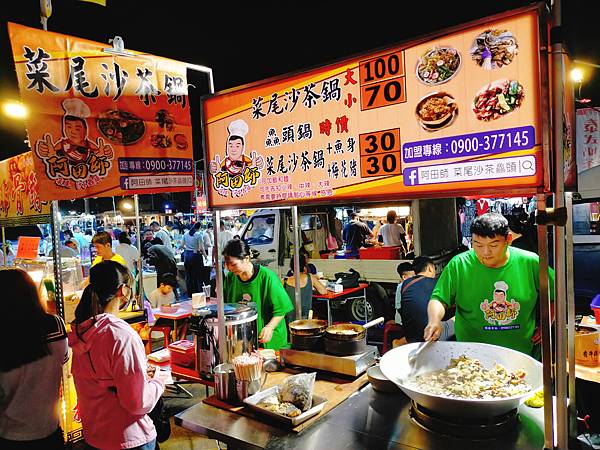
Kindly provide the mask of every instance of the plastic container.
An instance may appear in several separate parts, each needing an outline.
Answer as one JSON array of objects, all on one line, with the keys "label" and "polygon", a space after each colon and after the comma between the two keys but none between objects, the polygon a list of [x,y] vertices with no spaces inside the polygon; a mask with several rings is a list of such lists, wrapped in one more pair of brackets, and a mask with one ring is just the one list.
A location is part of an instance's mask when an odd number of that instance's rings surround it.
[{"label": "plastic container", "polygon": [[576,330],[574,340],[574,350],[576,364],[591,367],[595,367],[600,365],[600,332],[594,328],[590,327],[579,327]]},{"label": "plastic container", "polygon": [[368,259],[387,260],[391,260],[400,259],[401,255],[401,247],[397,246],[393,247],[377,247],[359,248],[359,255],[360,259]]},{"label": "plastic container", "polygon": [[195,363],[195,343],[187,340],[181,340],[171,343],[168,347],[170,352],[172,365],[173,364],[185,367],[194,367]]},{"label": "plastic container", "polygon": [[594,313],[596,324],[600,324],[600,294],[597,294],[592,300],[590,305]]}]

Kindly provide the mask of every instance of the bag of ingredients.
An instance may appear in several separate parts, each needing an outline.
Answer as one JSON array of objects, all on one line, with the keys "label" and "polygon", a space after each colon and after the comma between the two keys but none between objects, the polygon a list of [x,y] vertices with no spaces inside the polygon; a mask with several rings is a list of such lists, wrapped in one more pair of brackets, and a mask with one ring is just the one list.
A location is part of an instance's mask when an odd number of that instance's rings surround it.
[{"label": "bag of ingredients", "polygon": [[286,378],[280,388],[279,397],[280,402],[292,404],[304,412],[311,408],[312,404],[313,389],[316,377],[316,372],[311,373],[304,373],[290,376]]}]

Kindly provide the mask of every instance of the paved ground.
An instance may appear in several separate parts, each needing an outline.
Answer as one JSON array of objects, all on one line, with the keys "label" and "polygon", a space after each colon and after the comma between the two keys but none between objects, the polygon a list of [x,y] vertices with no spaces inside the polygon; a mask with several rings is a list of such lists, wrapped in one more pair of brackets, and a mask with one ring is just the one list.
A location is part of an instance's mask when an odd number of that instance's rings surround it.
[{"label": "paved ground", "polygon": [[[218,449],[216,441],[191,432],[174,424],[171,417],[171,427],[172,431],[169,439],[160,445],[160,450],[187,450],[210,449]],[[172,393],[170,390],[164,393],[165,403],[170,415],[172,416],[200,402],[205,396],[205,386],[194,383],[187,383],[183,386],[195,396],[192,398],[185,398],[183,394]],[[226,448],[225,444],[221,444],[221,448]]]}]

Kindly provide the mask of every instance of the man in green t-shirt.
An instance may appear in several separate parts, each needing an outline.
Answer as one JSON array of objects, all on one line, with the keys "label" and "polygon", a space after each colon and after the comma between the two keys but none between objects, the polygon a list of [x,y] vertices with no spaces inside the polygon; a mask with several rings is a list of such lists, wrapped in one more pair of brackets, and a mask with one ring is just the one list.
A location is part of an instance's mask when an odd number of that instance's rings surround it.
[{"label": "man in green t-shirt", "polygon": [[[452,258],[443,271],[432,293],[428,306],[428,323],[424,332],[424,340],[437,340],[441,332],[441,321],[447,308],[456,305],[455,333],[458,341],[488,343],[514,349],[532,356],[535,344],[540,343],[541,337],[536,321],[536,314],[539,292],[539,258],[536,254],[510,246],[512,239],[506,218],[502,214],[488,213],[476,218],[471,225],[473,248]],[[553,285],[554,272],[550,270],[550,286]]]}]

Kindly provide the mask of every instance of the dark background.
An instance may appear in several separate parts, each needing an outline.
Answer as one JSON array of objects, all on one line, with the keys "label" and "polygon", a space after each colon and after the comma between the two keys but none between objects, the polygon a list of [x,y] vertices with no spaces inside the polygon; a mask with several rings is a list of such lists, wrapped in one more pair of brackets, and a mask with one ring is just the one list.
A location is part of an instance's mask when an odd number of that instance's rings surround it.
[{"label": "dark background", "polygon": [[[107,7],[76,0],[53,0],[53,13],[48,22],[48,30],[106,43],[116,35],[122,36],[127,48],[210,67],[213,71],[215,90],[219,91],[278,75],[311,68],[394,44],[449,27],[526,5],[532,2],[515,0],[402,2],[292,1],[177,1],[107,0]],[[567,49],[574,59],[599,64],[600,34],[597,28],[595,1],[563,0],[563,30]],[[0,101],[19,98],[16,78],[6,23],[10,21],[33,27],[39,27],[39,0],[2,1],[0,30]],[[0,160],[28,150],[24,123],[2,115],[0,122]],[[197,160],[202,158],[201,139],[198,112],[199,99],[208,93],[206,77],[191,75],[188,81],[197,87],[189,90],[194,130],[194,155]],[[584,66],[587,78],[581,86],[581,97],[591,98],[594,106],[600,98],[600,70]],[[190,211],[190,195],[186,193],[153,196],[156,210],[168,203],[176,210]],[[92,203],[92,209],[112,210],[112,199]],[[148,196],[141,196],[143,210],[151,207]],[[74,202],[72,208],[82,210],[82,202]]]}]

